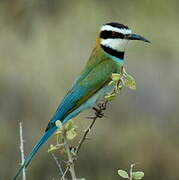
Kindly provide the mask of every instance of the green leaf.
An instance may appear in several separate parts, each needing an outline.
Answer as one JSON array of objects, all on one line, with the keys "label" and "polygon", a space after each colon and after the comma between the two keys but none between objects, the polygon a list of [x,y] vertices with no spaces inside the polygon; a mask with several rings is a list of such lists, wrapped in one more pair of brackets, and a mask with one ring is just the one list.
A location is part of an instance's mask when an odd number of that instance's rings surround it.
[{"label": "green leaf", "polygon": [[66,124],[65,129],[67,131],[68,131],[72,129],[77,129],[77,126],[71,121],[70,121]]},{"label": "green leaf", "polygon": [[116,84],[113,80],[108,83],[109,86],[113,84]]},{"label": "green leaf", "polygon": [[127,172],[123,170],[118,170],[118,173],[122,178],[129,179],[129,176]]},{"label": "green leaf", "polygon": [[126,75],[126,76],[124,80],[125,86],[129,88],[130,89],[131,89],[135,90],[136,88],[136,84],[135,80],[131,75],[127,74]]},{"label": "green leaf", "polygon": [[56,151],[58,148],[55,146],[51,144],[49,150],[48,148],[48,153],[50,153]]},{"label": "green leaf", "polygon": [[114,82],[115,80],[115,82],[120,80],[121,76],[121,74],[116,73],[112,73],[112,76],[111,77]]},{"label": "green leaf", "polygon": [[113,94],[106,95],[105,98],[107,101],[112,101],[116,96],[117,95],[113,93]]},{"label": "green leaf", "polygon": [[134,172],[133,171],[132,176],[134,180],[139,180],[143,178],[144,176],[144,172],[140,171],[136,171],[138,172]]},{"label": "green leaf", "polygon": [[58,134],[57,137],[57,143],[59,144],[63,142],[64,138],[64,134],[62,133],[60,134]]},{"label": "green leaf", "polygon": [[72,129],[66,132],[66,138],[70,140],[74,139],[75,138],[77,134],[75,128]]},{"label": "green leaf", "polygon": [[65,125],[65,130],[67,131],[72,129],[73,127],[73,123],[74,122],[70,121]]}]

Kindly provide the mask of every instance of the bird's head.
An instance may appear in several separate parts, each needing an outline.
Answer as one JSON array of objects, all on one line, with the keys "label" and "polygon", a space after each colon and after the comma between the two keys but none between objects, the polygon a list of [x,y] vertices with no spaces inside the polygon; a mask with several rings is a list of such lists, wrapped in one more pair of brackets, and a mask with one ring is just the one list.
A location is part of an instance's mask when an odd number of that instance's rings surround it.
[{"label": "bird's head", "polygon": [[99,42],[102,48],[106,51],[113,51],[113,53],[117,53],[119,52],[124,53],[125,48],[127,44],[130,40],[139,40],[144,41],[149,43],[151,41],[149,41],[143,37],[139,35],[135,34],[132,33],[131,29],[128,28],[128,26],[122,24],[116,23],[112,22],[114,23],[108,23],[103,25],[100,30],[99,37]]}]

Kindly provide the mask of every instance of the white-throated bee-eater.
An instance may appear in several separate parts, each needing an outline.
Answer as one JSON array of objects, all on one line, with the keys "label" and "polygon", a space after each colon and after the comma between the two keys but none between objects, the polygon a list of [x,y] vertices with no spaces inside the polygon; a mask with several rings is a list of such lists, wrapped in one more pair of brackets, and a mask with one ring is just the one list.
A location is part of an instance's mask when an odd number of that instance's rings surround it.
[{"label": "white-throated bee-eater", "polygon": [[66,95],[61,102],[54,115],[48,124],[44,134],[33,148],[26,158],[24,162],[19,169],[14,179],[15,180],[23,169],[27,167],[32,159],[41,147],[48,139],[58,128],[56,122],[59,121],[63,124],[69,120],[76,116],[82,111],[95,106],[98,101],[104,98],[105,95],[113,90],[114,86],[113,84],[109,85],[111,78],[112,73],[120,73],[121,68],[124,64],[124,54],[125,48],[127,44],[130,40],[139,40],[149,42],[148,40],[141,36],[133,33],[128,27],[122,24],[116,23],[107,23],[102,26],[96,40],[96,44],[86,65],[79,76],[74,83],[69,91]]}]

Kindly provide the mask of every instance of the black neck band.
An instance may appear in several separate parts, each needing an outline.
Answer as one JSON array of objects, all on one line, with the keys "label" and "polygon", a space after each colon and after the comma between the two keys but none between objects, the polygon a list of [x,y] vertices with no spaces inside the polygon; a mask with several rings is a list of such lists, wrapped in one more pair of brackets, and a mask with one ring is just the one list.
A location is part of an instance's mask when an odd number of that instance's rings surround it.
[{"label": "black neck band", "polygon": [[120,59],[124,59],[124,52],[118,51],[106,46],[102,45],[101,44],[102,49],[107,53],[111,55]]}]

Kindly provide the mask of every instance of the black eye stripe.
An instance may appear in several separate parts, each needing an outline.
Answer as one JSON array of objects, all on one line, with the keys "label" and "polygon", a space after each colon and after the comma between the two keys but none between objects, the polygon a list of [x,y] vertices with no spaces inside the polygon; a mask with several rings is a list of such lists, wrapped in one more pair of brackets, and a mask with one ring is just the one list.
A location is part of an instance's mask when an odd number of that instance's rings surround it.
[{"label": "black eye stripe", "polygon": [[100,37],[104,39],[109,39],[107,38],[113,39],[117,38],[124,39],[124,34],[118,32],[110,31],[104,30],[106,31],[102,31],[100,34]]}]

